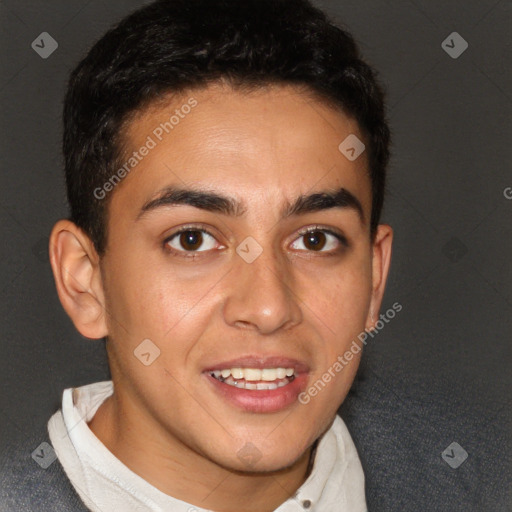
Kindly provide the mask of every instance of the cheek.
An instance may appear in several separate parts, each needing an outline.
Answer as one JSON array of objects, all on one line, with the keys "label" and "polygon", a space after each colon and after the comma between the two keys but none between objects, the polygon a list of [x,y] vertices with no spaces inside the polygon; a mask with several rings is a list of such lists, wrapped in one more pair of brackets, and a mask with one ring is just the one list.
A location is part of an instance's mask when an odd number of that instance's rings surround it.
[{"label": "cheek", "polygon": [[299,295],[304,304],[313,314],[316,324],[323,325],[322,331],[332,342],[331,346],[342,347],[346,342],[359,334],[364,327],[371,297],[371,268],[368,260],[355,257],[333,269],[303,273],[301,281],[301,291]]},{"label": "cheek", "polygon": [[[197,358],[198,341],[206,330],[216,309],[214,288],[220,277],[215,274],[195,275],[174,269],[147,265],[142,268],[133,265],[129,280],[123,280],[114,288],[111,298],[115,305],[116,322],[111,323],[111,338],[118,341],[111,350],[122,366],[133,375],[140,375],[142,379],[139,384],[144,385],[144,380],[161,383],[166,382],[165,387],[173,388],[175,381],[166,374],[164,369],[169,370],[178,381],[186,381],[190,365]],[[133,356],[135,349],[147,338],[159,349],[159,357],[150,365],[151,372],[146,372],[147,368],[140,366]],[[113,279],[118,278],[121,271],[120,267],[113,275]]]},{"label": "cheek", "polygon": [[139,335],[152,335],[158,337],[162,337],[193,310],[197,307],[201,308],[201,304],[206,292],[211,286],[212,276],[196,275],[176,265],[166,264],[158,259],[140,258],[135,255],[133,257],[119,258],[107,270],[108,301],[112,312],[130,333],[135,332]]}]

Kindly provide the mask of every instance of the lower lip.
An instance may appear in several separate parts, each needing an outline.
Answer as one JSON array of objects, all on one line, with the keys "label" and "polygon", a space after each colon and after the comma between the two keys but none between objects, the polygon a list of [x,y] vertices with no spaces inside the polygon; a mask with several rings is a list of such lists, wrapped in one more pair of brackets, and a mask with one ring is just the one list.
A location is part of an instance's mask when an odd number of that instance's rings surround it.
[{"label": "lower lip", "polygon": [[279,411],[284,409],[297,401],[298,396],[306,388],[308,373],[302,373],[296,376],[291,382],[286,385],[276,389],[266,390],[251,390],[238,388],[224,383],[213,377],[208,373],[203,373],[211,384],[215,392],[219,394],[231,404],[242,410],[259,413],[270,413]]}]

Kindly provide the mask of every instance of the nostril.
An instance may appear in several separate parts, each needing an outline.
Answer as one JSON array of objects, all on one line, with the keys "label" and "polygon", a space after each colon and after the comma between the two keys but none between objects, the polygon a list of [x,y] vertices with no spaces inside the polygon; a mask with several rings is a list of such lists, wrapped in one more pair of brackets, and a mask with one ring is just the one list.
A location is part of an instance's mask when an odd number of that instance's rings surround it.
[{"label": "nostril", "polygon": [[241,327],[245,329],[250,328],[251,323],[246,321],[236,321],[235,324],[236,327]]}]

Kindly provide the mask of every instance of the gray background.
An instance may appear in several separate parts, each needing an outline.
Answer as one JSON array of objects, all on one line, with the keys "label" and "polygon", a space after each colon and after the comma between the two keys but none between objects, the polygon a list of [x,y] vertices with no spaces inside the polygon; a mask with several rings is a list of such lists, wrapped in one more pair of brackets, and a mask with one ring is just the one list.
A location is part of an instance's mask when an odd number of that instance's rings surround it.
[{"label": "gray background", "polygon": [[[367,346],[357,380],[341,411],[352,433],[363,462],[374,510],[386,510],[385,492],[399,496],[415,491],[419,503],[429,503],[429,492],[450,494],[450,488],[466,488],[472,500],[464,505],[446,496],[448,510],[505,510],[512,501],[509,490],[512,452],[512,369],[512,202],[503,193],[512,184],[511,159],[512,111],[511,35],[512,1],[325,1],[318,3],[355,36],[366,59],[377,68],[388,91],[389,118],[394,137],[387,201],[383,219],[395,228],[393,261],[383,311],[398,301],[404,308]],[[1,119],[1,229],[0,306],[1,314],[0,373],[2,377],[0,450],[46,421],[59,405],[63,389],[109,378],[103,342],[87,340],[77,333],[58,302],[47,254],[47,238],[54,221],[67,215],[60,149],[62,101],[68,74],[87,49],[115,21],[144,2],[136,1],[59,1],[43,2],[4,0],[0,3],[1,25],[0,85]],[[455,440],[470,454],[467,461],[455,471],[441,459],[441,452]],[[42,59],[30,46],[41,32],[48,32],[60,45],[48,59]],[[470,44],[458,59],[451,58],[440,45],[455,30]],[[498,477],[506,467],[509,476]]]}]

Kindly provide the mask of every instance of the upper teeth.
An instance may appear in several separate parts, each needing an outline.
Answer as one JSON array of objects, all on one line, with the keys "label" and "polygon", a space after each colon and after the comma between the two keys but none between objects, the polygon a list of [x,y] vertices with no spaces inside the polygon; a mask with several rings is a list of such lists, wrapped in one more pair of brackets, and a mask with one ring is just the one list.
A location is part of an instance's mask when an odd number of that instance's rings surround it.
[{"label": "upper teeth", "polygon": [[243,379],[249,381],[273,381],[277,379],[282,379],[286,377],[291,377],[295,373],[293,368],[284,368],[280,367],[276,368],[267,368],[263,369],[253,368],[245,368],[236,367],[228,369],[216,370],[211,372],[216,378],[221,377],[226,378],[231,375],[234,379]]}]

